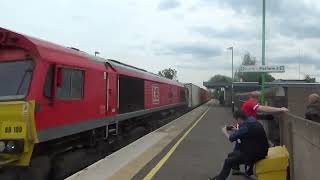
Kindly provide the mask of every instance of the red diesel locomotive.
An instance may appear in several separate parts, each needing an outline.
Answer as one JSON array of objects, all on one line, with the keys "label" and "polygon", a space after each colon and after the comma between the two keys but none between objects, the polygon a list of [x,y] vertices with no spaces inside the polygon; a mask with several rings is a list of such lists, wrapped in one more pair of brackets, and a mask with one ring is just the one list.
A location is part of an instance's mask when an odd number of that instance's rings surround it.
[{"label": "red diesel locomotive", "polygon": [[[52,169],[63,169],[59,163],[59,155],[68,152],[73,153],[75,149],[90,147],[104,149],[119,135],[127,132],[138,126],[152,126],[156,118],[144,118],[160,112],[164,112],[186,108],[188,99],[188,92],[182,83],[160,77],[141,69],[112,60],[108,60],[89,55],[76,49],[63,47],[58,45],[0,28],[0,80],[1,84],[0,89],[0,167],[16,166],[28,167],[28,171],[34,179],[44,179]],[[201,104],[209,99],[208,93],[201,89]]]}]

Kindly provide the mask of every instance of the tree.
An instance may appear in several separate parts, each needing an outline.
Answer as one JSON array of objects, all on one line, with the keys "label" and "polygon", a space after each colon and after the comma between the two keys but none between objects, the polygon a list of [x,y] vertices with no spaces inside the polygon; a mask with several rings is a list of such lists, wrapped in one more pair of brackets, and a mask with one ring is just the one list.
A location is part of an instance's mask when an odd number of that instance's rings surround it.
[{"label": "tree", "polygon": [[[232,82],[232,78],[230,78],[230,77],[223,75],[218,74],[210,78],[209,82],[214,83],[230,83]],[[215,88],[213,93],[213,97],[220,100],[221,103],[224,103],[222,102],[223,100],[224,92],[220,89],[222,88]]]},{"label": "tree", "polygon": [[249,52],[246,52],[243,58],[242,65],[255,65],[256,63],[256,57],[251,56]]},{"label": "tree", "polygon": [[219,75],[220,74],[216,75],[211,78],[210,78],[209,82],[216,83],[230,83],[232,82],[232,78],[228,77],[229,76]]},{"label": "tree", "polygon": [[[252,82],[259,82],[259,78],[261,77],[262,73],[258,72],[237,72],[236,70],[235,77],[235,81]],[[246,52],[243,58],[242,65],[256,65],[257,61],[255,57],[251,56],[249,52]],[[271,82],[275,80],[275,78],[271,75],[269,73],[265,73],[265,82]]]},{"label": "tree", "polygon": [[[239,81],[242,80],[244,82],[259,82],[259,78],[263,75],[262,74],[261,72],[245,72],[243,73],[239,72],[239,78],[235,78],[235,79],[239,79]],[[269,73],[265,73],[265,82],[271,82],[275,80],[275,78],[271,75]]]},{"label": "tree", "polygon": [[223,97],[223,91],[222,93],[221,89],[214,89],[213,94],[212,92],[212,96],[216,99],[219,99],[222,95]]},{"label": "tree", "polygon": [[316,79],[315,78],[311,78],[311,76],[309,75],[305,75],[305,81],[308,83],[315,83],[316,81]]},{"label": "tree", "polygon": [[168,68],[166,69],[165,69],[161,71],[158,72],[158,76],[159,75],[166,78],[174,80],[177,80],[177,71],[174,69]]}]

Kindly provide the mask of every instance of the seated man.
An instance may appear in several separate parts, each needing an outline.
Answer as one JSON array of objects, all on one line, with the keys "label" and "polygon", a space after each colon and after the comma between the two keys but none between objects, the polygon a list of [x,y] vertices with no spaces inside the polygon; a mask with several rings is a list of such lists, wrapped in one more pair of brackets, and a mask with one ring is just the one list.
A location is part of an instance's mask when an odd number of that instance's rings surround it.
[{"label": "seated man", "polygon": [[248,117],[241,111],[236,111],[233,115],[234,119],[236,120],[239,125],[239,130],[231,130],[225,126],[222,130],[226,137],[232,142],[240,140],[239,149],[238,151],[234,151],[228,155],[228,156],[225,160],[223,167],[220,173],[216,177],[212,178],[210,176],[209,180],[225,180],[229,175],[230,171],[232,167],[237,166],[241,164],[249,164],[254,163],[266,157],[268,152],[269,147],[267,138],[263,126],[253,117]]}]

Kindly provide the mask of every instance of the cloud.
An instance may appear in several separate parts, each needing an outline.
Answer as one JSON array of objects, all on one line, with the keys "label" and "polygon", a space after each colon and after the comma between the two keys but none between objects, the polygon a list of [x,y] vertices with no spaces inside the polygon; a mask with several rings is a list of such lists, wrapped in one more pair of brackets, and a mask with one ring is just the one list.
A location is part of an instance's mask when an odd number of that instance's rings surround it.
[{"label": "cloud", "polygon": [[[292,0],[277,0],[273,1],[266,1],[266,18],[267,28],[270,28],[271,25],[276,27],[271,27],[273,32],[281,34],[281,35],[298,39],[311,38],[320,38],[320,30],[318,18],[316,18],[320,16],[320,11],[316,7],[317,3],[312,1],[298,0],[293,3]],[[218,0],[219,7],[230,8],[237,14],[243,14],[255,17],[262,17],[262,0]],[[211,4],[211,0],[201,0],[206,4]]]},{"label": "cloud", "polygon": [[281,35],[287,36],[298,39],[299,39],[320,38],[320,28],[318,22],[307,22],[301,18],[295,18],[287,21],[285,20],[281,21],[279,28],[279,31]]},{"label": "cloud", "polygon": [[190,28],[190,31],[201,35],[207,38],[216,38],[229,39],[233,39],[242,40],[254,37],[250,31],[251,30],[248,30],[246,31],[235,28],[231,28],[223,30],[217,30],[213,28],[206,26],[202,26],[200,27],[194,27]]},{"label": "cloud", "polygon": [[[230,7],[238,13],[243,13],[255,15],[259,14],[260,11],[261,13],[261,8],[257,8],[260,7],[261,7],[262,1],[256,0],[226,0],[228,1],[222,0],[218,0],[219,4],[223,6],[228,6]],[[206,1],[211,1],[209,0],[203,0]]]},{"label": "cloud", "polygon": [[167,10],[174,9],[180,6],[181,5],[180,2],[179,2],[175,0],[163,0],[159,3],[158,8],[160,10]]},{"label": "cloud", "polygon": [[[180,68],[179,72],[180,78],[186,81],[200,84],[211,76],[217,73],[224,74],[230,74],[231,64],[231,53],[224,48],[231,46],[235,46],[234,57],[234,66],[240,64],[243,55],[247,50],[260,61],[261,49],[261,20],[262,0],[164,0],[152,1],[148,0],[134,1],[104,1],[94,0],[88,4],[85,0],[74,1],[56,0],[49,3],[44,3],[39,0],[24,2],[18,0],[4,1],[1,5],[3,13],[11,16],[0,16],[1,26],[26,34],[67,46],[72,46],[88,52],[100,51],[101,55],[107,58],[119,59],[123,62],[155,72],[168,65]],[[320,10],[320,1],[314,0],[272,0],[267,2],[266,53],[268,64],[284,64],[288,66],[288,73],[281,74],[281,78],[291,78],[296,76],[296,70],[290,67],[297,68],[300,59],[305,71],[313,73],[320,69],[320,51],[318,47],[320,40],[320,28],[319,24]],[[298,51],[307,56],[299,58]],[[40,11],[28,11],[33,8]],[[107,15],[104,9],[108,9]]]},{"label": "cloud", "polygon": [[302,55],[304,56],[285,56],[272,58],[269,62],[271,63],[269,64],[277,64],[292,65],[296,65],[300,63],[302,65],[312,65],[316,67],[316,68],[320,68],[320,63],[319,58],[307,55]]},{"label": "cloud", "polygon": [[[241,13],[256,16],[261,16],[262,14],[262,0],[218,0],[214,3],[211,3],[214,1],[210,0],[202,0],[202,1],[204,5],[217,4],[221,7],[233,9],[237,14]],[[276,0],[272,1],[266,1],[266,7],[267,13],[276,14],[282,13],[286,13],[291,10],[289,9],[288,8],[288,2],[290,5],[290,0]]]},{"label": "cloud", "polygon": [[211,46],[206,44],[196,43],[192,43],[194,44],[187,44],[171,45],[167,45],[169,46],[163,48],[155,53],[162,55],[179,56],[188,56],[194,58],[202,58],[207,59],[213,57],[215,57],[221,55],[222,52],[220,48]]},{"label": "cloud", "polygon": [[208,66],[209,65],[205,65],[189,64],[179,64],[174,67],[187,70],[191,69],[189,70],[209,70],[213,68]]}]

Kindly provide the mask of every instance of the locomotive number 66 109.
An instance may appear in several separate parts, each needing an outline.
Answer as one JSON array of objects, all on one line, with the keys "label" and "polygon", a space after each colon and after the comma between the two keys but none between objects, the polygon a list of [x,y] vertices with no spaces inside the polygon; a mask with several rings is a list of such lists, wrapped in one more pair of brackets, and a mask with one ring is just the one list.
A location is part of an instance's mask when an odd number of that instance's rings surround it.
[{"label": "locomotive number 66 109", "polygon": [[23,129],[22,126],[15,126],[11,127],[13,126],[9,126],[4,128],[4,133],[10,134],[11,133],[22,133]]}]

